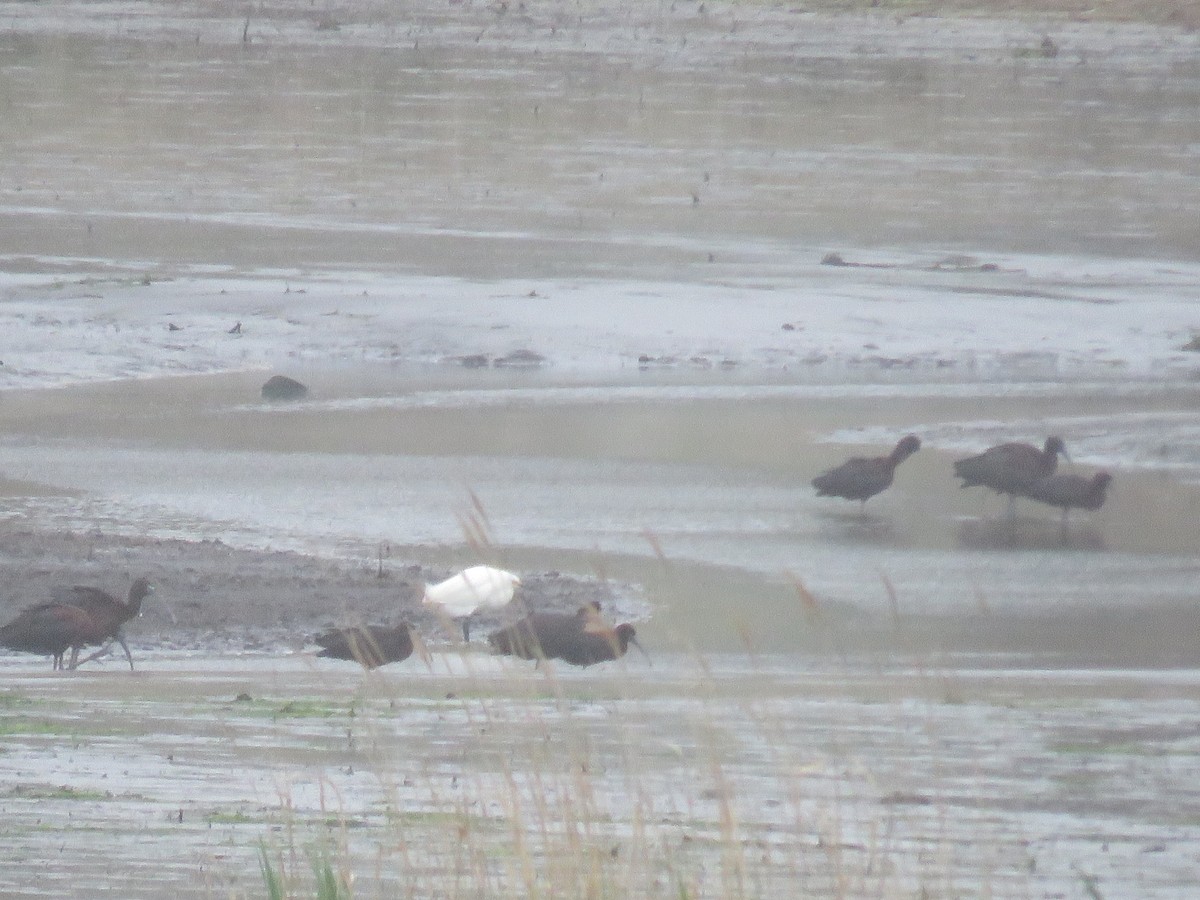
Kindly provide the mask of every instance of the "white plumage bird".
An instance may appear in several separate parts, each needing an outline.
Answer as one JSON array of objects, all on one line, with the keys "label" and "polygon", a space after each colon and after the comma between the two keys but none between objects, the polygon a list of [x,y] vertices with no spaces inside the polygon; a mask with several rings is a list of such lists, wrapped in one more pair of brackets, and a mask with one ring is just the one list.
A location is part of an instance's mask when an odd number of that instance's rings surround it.
[{"label": "white plumage bird", "polygon": [[521,583],[519,577],[511,572],[487,566],[480,565],[471,567],[437,584],[425,586],[423,605],[437,607],[441,613],[451,619],[461,620],[464,638],[469,643],[469,623],[472,616],[480,610],[500,609],[510,603],[514,595],[515,587]]}]

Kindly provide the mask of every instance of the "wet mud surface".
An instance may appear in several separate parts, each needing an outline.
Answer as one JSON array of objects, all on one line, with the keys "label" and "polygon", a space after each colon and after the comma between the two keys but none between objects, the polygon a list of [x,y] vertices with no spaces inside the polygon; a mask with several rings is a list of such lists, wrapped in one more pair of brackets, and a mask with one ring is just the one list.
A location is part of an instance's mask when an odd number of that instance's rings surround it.
[{"label": "wet mud surface", "polygon": [[[142,615],[125,627],[133,646],[210,653],[258,651],[278,654],[304,648],[313,634],[342,625],[410,622],[433,642],[454,643],[462,634],[421,604],[424,585],[447,578],[456,570],[394,561],[390,558],[363,559],[360,564],[284,551],[258,552],[236,549],[217,541],[159,540],[88,533],[7,530],[0,539],[0,568],[5,586],[0,592],[0,619],[7,621],[24,607],[52,596],[54,587],[89,583],[123,599],[133,578],[148,577],[156,591],[144,604]],[[600,602],[607,616],[618,618],[631,614],[630,604],[618,602],[613,587],[600,580],[551,572],[522,572],[522,582],[512,607],[501,612],[480,613],[472,619],[473,634],[481,637],[527,610],[573,612],[586,603]]]},{"label": "wet mud surface", "polygon": [[313,867],[325,862],[361,896],[553,896],[608,895],[928,897],[1186,897],[1199,863],[1195,683],[1193,674],[999,671],[993,673],[901,665],[874,671],[855,665],[774,667],[771,662],[660,656],[651,671],[638,661],[582,674],[505,665],[478,654],[436,654],[430,671],[412,661],[365,677],[353,665],[309,658],[152,656],[141,674],[91,670],[64,679],[11,660],[0,661],[5,864],[0,867],[0,890],[12,897],[93,896],[98,883],[127,897],[263,896],[260,852],[299,897],[315,893]]},{"label": "wet mud surface", "polygon": [[[1199,868],[1197,571],[1194,328],[1198,50],[1193,4],[1004,4],[1000,20],[957,5],[885,4],[844,17],[755,3],[355,3],[302,10],[290,4],[1,2],[5,119],[0,138],[4,350],[0,381],[0,618],[67,583],[95,584],[120,595],[141,574],[159,587],[128,631],[138,670],[111,656],[66,674],[33,657],[0,655],[0,893],[14,897],[259,897],[273,871],[295,896],[315,895],[313,869],[326,865],[360,897],[1191,897]],[[652,657],[579,671],[511,664],[461,643],[418,605],[420,585],[480,560],[521,571],[526,607],[568,610],[597,599],[613,619],[634,619]],[[1116,469],[1111,502],[1061,534],[1056,514],[960,491],[948,475],[952,459],[998,440],[1040,438],[1065,433],[1082,471]],[[413,659],[373,674],[306,654],[307,636],[330,625],[411,619],[434,646],[431,669]],[[927,444],[865,513],[814,498],[807,480],[852,452],[875,453],[915,429]],[[281,366],[313,386],[307,401],[266,410],[258,386]]]}]

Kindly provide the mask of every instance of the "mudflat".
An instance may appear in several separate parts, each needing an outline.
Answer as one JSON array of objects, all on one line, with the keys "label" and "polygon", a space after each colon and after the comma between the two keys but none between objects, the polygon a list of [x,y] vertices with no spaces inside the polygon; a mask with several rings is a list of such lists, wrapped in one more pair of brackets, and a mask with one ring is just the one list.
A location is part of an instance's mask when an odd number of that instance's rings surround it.
[{"label": "mudflat", "polygon": [[[1086,335],[1078,354],[1043,347],[1065,309],[1097,312],[1185,286],[1196,249],[1194,117],[1176,115],[1195,79],[1195,3],[849,3],[784,6],[764,3],[354,3],[320,9],[164,2],[5,4],[4,59],[19,109],[0,132],[7,322],[22,339],[4,355],[0,614],[7,616],[61,584],[90,583],[120,594],[141,574],[159,587],[129,631],[137,670],[110,656],[63,674],[36,657],[0,656],[0,810],[6,823],[0,889],[6,896],[246,897],[274,894],[383,897],[1190,896],[1200,862],[1194,603],[1197,489],[1174,474],[1193,464],[1187,314],[1156,340],[1154,363],[1124,383],[1118,348],[1142,340],[1143,328]],[[482,560],[521,571],[523,604],[566,611],[595,599],[614,618],[634,618],[651,656],[583,670],[506,661],[461,643],[418,605],[421,584]],[[817,329],[785,308],[799,259],[833,306],[853,273],[863,320],[901,288],[943,277],[933,297],[989,335],[1006,317],[982,298],[1054,304],[977,370],[970,340],[921,355],[895,349],[897,332],[851,341],[827,370],[829,332],[801,351],[783,342]],[[983,440],[1040,439],[1053,428],[1092,458],[1124,460],[1106,508],[1061,532],[1056,512],[1024,507],[1009,521],[997,499],[959,490],[950,462]],[[807,479],[851,453],[877,453],[918,425],[928,443],[867,512],[815,503]],[[307,636],[327,625],[413,619],[435,652],[374,673],[311,656]],[[568,298],[582,277],[637,282],[620,293],[630,313],[650,282],[676,281],[656,329],[612,328],[595,302],[575,306],[584,328],[537,329],[547,281]],[[722,313],[689,330],[691,286],[702,282],[712,297],[752,282],[783,298],[730,353],[719,338],[745,324]],[[1048,263],[1028,277],[998,268],[1041,254],[1113,254],[1102,278],[1082,266],[1066,292]],[[314,384],[312,406],[265,410],[257,386],[284,363]],[[427,311],[392,334],[368,317],[371,292]],[[885,372],[935,373],[944,389],[913,401]],[[556,381],[555,368],[581,356],[629,368]],[[531,334],[549,372],[496,376],[495,360],[530,362]],[[804,91],[775,92],[800,54],[809,63]],[[416,365],[423,393],[360,386],[402,379]],[[797,367],[819,372],[817,401],[788,380]],[[320,339],[347,319],[332,367]],[[817,267],[830,246],[853,265]]]}]

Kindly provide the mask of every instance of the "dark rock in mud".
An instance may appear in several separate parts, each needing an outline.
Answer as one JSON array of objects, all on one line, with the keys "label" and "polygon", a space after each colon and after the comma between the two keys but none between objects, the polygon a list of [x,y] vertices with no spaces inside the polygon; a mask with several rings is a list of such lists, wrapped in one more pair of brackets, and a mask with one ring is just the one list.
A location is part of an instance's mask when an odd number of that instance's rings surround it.
[{"label": "dark rock in mud", "polygon": [[643,354],[638,357],[639,367],[645,369],[653,366],[664,367],[673,367],[678,365],[679,359],[673,356],[652,356],[647,354]]},{"label": "dark rock in mud", "polygon": [[263,399],[270,401],[288,401],[302,399],[308,394],[307,386],[296,380],[280,374],[272,377],[262,386],[261,393]]},{"label": "dark rock in mud", "polygon": [[520,349],[510,353],[505,356],[496,358],[493,362],[493,366],[499,368],[537,368],[543,366],[547,361],[544,356],[528,349]]},{"label": "dark rock in mud", "polygon": [[451,361],[456,362],[465,368],[472,369],[487,368],[490,363],[490,358],[485,354],[470,354],[451,358]]}]

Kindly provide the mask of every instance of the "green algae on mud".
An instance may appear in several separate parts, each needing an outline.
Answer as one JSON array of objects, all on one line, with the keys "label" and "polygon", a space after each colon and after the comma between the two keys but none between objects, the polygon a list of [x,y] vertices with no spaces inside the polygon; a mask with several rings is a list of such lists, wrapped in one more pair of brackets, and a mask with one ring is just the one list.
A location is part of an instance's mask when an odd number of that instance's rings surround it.
[{"label": "green algae on mud", "polygon": [[18,784],[2,796],[30,800],[59,801],[103,801],[116,799],[112,793],[107,791],[81,790],[65,785]]}]

